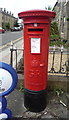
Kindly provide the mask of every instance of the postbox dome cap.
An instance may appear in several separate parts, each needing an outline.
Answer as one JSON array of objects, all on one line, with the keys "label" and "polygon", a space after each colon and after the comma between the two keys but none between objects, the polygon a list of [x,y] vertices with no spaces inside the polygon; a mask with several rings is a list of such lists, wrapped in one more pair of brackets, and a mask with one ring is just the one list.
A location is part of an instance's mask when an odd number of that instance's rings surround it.
[{"label": "postbox dome cap", "polygon": [[27,10],[29,11],[24,11],[19,13],[18,15],[21,20],[21,18],[32,17],[45,17],[54,18],[56,14],[55,12],[46,10]]}]

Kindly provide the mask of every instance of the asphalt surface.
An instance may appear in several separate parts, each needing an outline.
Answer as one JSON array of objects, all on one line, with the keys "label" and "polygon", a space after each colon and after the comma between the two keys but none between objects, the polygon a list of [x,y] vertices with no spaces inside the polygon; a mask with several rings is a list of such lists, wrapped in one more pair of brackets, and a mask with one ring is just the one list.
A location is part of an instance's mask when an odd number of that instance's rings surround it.
[{"label": "asphalt surface", "polygon": [[23,36],[23,29],[22,31],[18,31],[12,32],[8,31],[10,32],[5,32],[4,34],[0,34],[0,46],[4,45],[10,42],[19,38]]}]

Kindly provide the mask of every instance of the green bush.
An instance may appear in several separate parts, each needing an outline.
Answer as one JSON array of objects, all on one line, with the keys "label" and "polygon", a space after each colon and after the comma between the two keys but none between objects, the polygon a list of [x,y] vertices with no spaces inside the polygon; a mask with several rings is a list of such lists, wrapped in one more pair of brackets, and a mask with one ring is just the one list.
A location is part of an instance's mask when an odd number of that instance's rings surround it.
[{"label": "green bush", "polygon": [[52,40],[56,39],[55,40],[60,38],[59,35],[58,26],[56,22],[52,22],[50,28],[50,39]]},{"label": "green bush", "polygon": [[9,30],[10,29],[10,25],[9,21],[6,25],[6,29]]},{"label": "green bush", "polygon": [[56,40],[60,38],[59,35],[55,34],[56,35],[50,35],[50,39],[52,40]]},{"label": "green bush", "polygon": [[67,46],[65,42],[61,41],[51,41],[50,44],[50,46],[54,46],[54,45],[59,47],[63,45],[65,49],[66,47],[67,49]]},{"label": "green bush", "polygon": [[50,35],[59,35],[58,26],[56,22],[52,22],[50,28]]},{"label": "green bush", "polygon": [[69,18],[67,18],[67,21],[69,21]]}]

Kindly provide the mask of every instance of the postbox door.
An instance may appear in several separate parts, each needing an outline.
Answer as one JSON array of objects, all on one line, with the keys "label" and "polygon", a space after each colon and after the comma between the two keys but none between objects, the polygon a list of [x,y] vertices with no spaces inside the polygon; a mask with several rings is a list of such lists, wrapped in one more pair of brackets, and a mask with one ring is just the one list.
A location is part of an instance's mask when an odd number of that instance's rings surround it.
[{"label": "postbox door", "polygon": [[34,31],[33,33],[29,33],[29,36],[27,37],[25,42],[27,42],[24,44],[28,44],[28,47],[26,48],[27,50],[25,54],[25,59],[26,57],[25,62],[25,88],[36,91],[44,90],[46,88],[47,82],[47,77],[48,61],[48,42],[49,44],[48,35],[49,37],[48,30],[48,25],[46,25],[46,29],[44,26],[42,33],[41,31],[34,34]]}]

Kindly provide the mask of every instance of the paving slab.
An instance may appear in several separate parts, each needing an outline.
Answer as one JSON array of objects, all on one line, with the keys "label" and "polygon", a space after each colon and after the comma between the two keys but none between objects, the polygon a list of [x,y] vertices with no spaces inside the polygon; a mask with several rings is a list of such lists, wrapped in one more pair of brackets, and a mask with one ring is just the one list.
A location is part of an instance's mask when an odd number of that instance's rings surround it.
[{"label": "paving slab", "polygon": [[[32,118],[36,118],[37,120],[37,118],[41,119],[48,118],[53,118],[53,120],[59,119],[60,118],[69,119],[69,111],[67,97],[65,97],[69,95],[68,93],[64,93],[58,97],[55,93],[54,95],[54,92],[48,92],[47,99],[47,106],[44,111],[37,113],[31,112],[27,110],[24,106],[24,93],[20,91],[18,90],[20,89],[15,89],[14,91],[7,96],[6,95],[7,103],[7,108],[9,108],[12,112],[12,117],[15,118],[15,117],[18,118],[22,117],[23,118],[30,118],[28,119]],[[60,104],[60,100],[64,103],[65,103],[66,106],[64,106],[61,102]]]},{"label": "paving slab", "polygon": [[16,89],[6,97],[7,101],[7,108],[9,108],[12,112],[12,116],[15,117],[22,117],[24,112],[26,111],[25,107],[24,106],[24,100],[23,93]]}]

